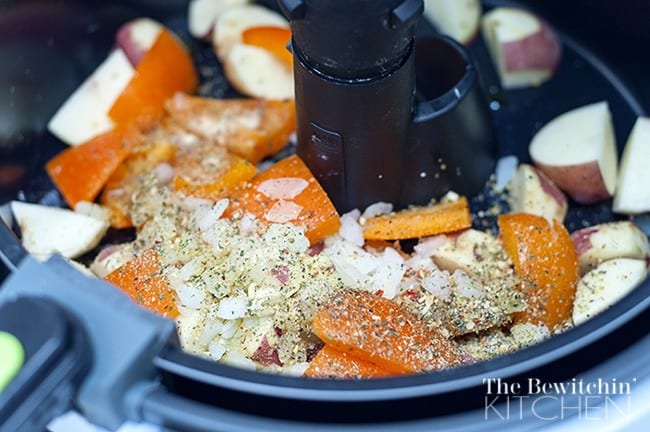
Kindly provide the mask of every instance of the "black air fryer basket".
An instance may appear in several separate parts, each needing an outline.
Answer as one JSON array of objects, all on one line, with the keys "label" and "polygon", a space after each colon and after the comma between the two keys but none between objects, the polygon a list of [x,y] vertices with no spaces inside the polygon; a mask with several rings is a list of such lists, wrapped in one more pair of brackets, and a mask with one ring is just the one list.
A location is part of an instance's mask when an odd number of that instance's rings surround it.
[{"label": "black air fryer basket", "polygon": [[[60,393],[62,401],[73,399],[76,384],[93,369],[98,353],[113,349],[133,350],[142,357],[114,364],[128,372],[118,377],[120,385],[106,387],[97,411],[77,401],[77,407],[110,428],[125,419],[149,421],[175,429],[220,430],[261,430],[374,429],[402,427],[427,430],[517,430],[554,424],[535,415],[525,420],[485,418],[485,379],[496,378],[522,384],[532,377],[553,383],[578,377],[588,381],[615,377],[620,381],[650,381],[650,339],[647,334],[650,315],[650,279],[645,282],[615,305],[587,322],[542,343],[490,361],[425,375],[365,381],[323,381],[271,375],[237,369],[183,353],[171,328],[158,320],[127,318],[111,333],[117,338],[130,329],[140,329],[150,337],[137,347],[123,347],[121,343],[78,355],[96,330],[65,330],[55,339],[67,346],[79,367],[61,375],[70,384],[68,393]],[[225,78],[210,46],[192,39],[186,28],[186,2],[125,1],[108,3],[99,1],[7,1],[0,1],[0,165],[18,167],[18,179],[0,190],[0,204],[16,199],[56,206],[65,204],[43,170],[44,163],[65,146],[46,131],[46,123],[58,107],[103,58],[111,47],[115,30],[126,21],[146,14],[160,20],[177,32],[192,49],[203,83],[204,96],[237,97]],[[503,92],[481,37],[468,48],[479,73],[480,90],[490,109],[490,118],[495,128],[498,156],[515,155],[522,161],[528,161],[528,144],[536,131],[555,116],[577,106],[602,100],[609,101],[620,152],[637,117],[650,113],[650,3],[643,0],[502,1],[485,0],[485,9],[503,4],[524,6],[542,15],[559,33],[565,50],[557,75],[542,87]],[[85,282],[66,273],[62,261],[43,271],[43,264],[29,262],[30,274],[15,275],[2,289],[17,291],[29,285],[25,292],[47,297],[50,286],[73,297],[74,286]],[[569,230],[620,218],[611,212],[611,202],[590,206],[572,205],[566,222]],[[3,231],[0,240],[8,266],[0,269],[2,280],[23,257],[12,236]],[[74,324],[86,319],[77,317],[74,307],[46,311],[37,305],[41,313],[52,313]],[[538,413],[554,413],[557,400],[537,404]],[[418,26],[418,37],[435,33],[435,29],[423,20]],[[24,404],[37,404],[24,393]],[[38,384],[25,379],[23,389]],[[278,8],[273,0],[264,4]],[[132,313],[126,306],[120,312]]]}]

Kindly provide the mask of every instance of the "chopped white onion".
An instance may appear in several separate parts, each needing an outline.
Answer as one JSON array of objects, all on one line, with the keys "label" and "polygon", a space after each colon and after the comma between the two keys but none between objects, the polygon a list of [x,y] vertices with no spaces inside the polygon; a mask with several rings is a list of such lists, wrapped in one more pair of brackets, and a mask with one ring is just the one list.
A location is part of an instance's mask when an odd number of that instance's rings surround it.
[{"label": "chopped white onion", "polygon": [[360,209],[359,211],[357,208],[346,213],[341,217],[346,216],[350,218],[355,221],[358,221],[361,215]]},{"label": "chopped white onion", "polygon": [[166,163],[162,163],[157,165],[155,169],[155,174],[160,184],[167,184],[173,179],[174,173],[174,169],[170,164]]},{"label": "chopped white onion", "polygon": [[116,199],[122,196],[126,192],[124,188],[114,188],[116,189],[112,189],[108,190],[106,194],[108,199]]},{"label": "chopped white onion", "polygon": [[218,361],[222,359],[222,358],[226,352],[226,347],[218,342],[213,341],[209,343],[208,350],[210,355],[213,360]]},{"label": "chopped white onion", "polygon": [[101,251],[90,266],[91,271],[97,276],[102,278],[134,258],[135,256],[132,244],[123,244],[121,245],[112,245],[105,248]]},{"label": "chopped white onion", "polygon": [[200,313],[195,309],[189,308],[180,305],[178,306],[179,314],[176,320],[176,324],[178,329],[178,333],[182,348],[189,349],[194,342],[194,329],[199,325],[200,317]]},{"label": "chopped white onion", "polygon": [[357,246],[361,247],[364,243],[363,230],[357,221],[359,218],[360,214],[359,210],[354,210],[341,216],[340,220],[341,222],[341,226],[339,230],[339,234],[344,240],[348,241]]},{"label": "chopped white onion", "polygon": [[527,346],[541,342],[551,336],[549,329],[543,324],[536,325],[531,323],[519,323],[512,326],[510,330],[510,334],[516,342],[523,346]]},{"label": "chopped white onion", "polygon": [[379,290],[383,292],[383,297],[390,299],[394,298],[397,294],[399,284],[403,277],[406,269],[404,265],[404,260],[398,252],[391,248],[386,248],[381,256],[379,265],[373,275],[374,282],[373,287],[375,290]]},{"label": "chopped white onion", "polygon": [[433,261],[432,258],[424,255],[413,255],[412,257],[405,261],[405,265],[409,268],[416,270],[427,270],[432,271],[437,270],[437,267]]},{"label": "chopped white onion", "polygon": [[468,275],[465,271],[461,270],[455,270],[451,276],[452,280],[456,283],[457,292],[463,296],[473,298],[480,298],[485,297],[485,292],[478,281]]},{"label": "chopped white onion", "polygon": [[380,262],[379,258],[374,255],[351,243],[341,239],[323,250],[323,252],[333,260],[353,267],[357,273],[365,275],[376,269]]},{"label": "chopped white onion", "polygon": [[380,258],[345,240],[339,236],[326,241],[326,245],[322,253],[329,257],[334,265],[337,274],[341,279],[344,285],[354,288],[370,288],[373,284],[371,273],[382,263]]},{"label": "chopped white onion", "polygon": [[442,197],[441,202],[456,202],[460,199],[460,195],[454,191],[450,190]]},{"label": "chopped white onion", "polygon": [[361,218],[365,220],[378,216],[391,213],[393,210],[393,204],[384,202],[377,202],[367,207],[361,216]]},{"label": "chopped white onion", "polygon": [[181,278],[184,282],[188,281],[191,277],[197,274],[201,271],[201,257],[196,257],[188,262],[179,270],[179,274]]},{"label": "chopped white onion", "polygon": [[191,308],[198,309],[205,298],[205,292],[188,283],[185,283],[176,272],[168,277],[169,283],[178,295],[180,303]]},{"label": "chopped white onion", "polygon": [[284,375],[298,377],[303,376],[305,372],[309,365],[309,362],[301,362],[293,365],[289,365],[284,367],[280,372]]},{"label": "chopped white onion", "polygon": [[276,248],[276,250],[281,250],[285,249],[289,251],[299,253],[307,251],[309,247],[309,240],[305,237],[303,229],[290,224],[286,224],[282,225],[278,224],[271,224],[268,228],[262,238],[265,243]]},{"label": "chopped white onion", "polygon": [[259,225],[258,220],[252,213],[246,212],[243,216],[239,222],[239,227],[242,233],[243,234],[248,235],[253,233],[257,231]]},{"label": "chopped white onion", "polygon": [[225,322],[221,332],[221,338],[225,339],[229,339],[233,337],[241,325],[242,319],[236,319],[234,320],[228,320]]},{"label": "chopped white onion", "polygon": [[433,252],[449,241],[448,237],[444,235],[438,235],[436,236],[428,237],[421,239],[417,245],[414,248],[415,255],[426,257],[430,257]]},{"label": "chopped white onion", "polygon": [[222,199],[214,204],[214,206],[198,220],[197,219],[197,224],[200,230],[206,230],[212,226],[223,214],[227,208],[229,204],[229,199]]},{"label": "chopped white onion", "polygon": [[254,362],[246,357],[242,354],[236,351],[228,351],[221,359],[221,361],[226,364],[236,367],[249,370],[257,370]]},{"label": "chopped white onion", "polygon": [[202,330],[199,336],[198,341],[199,345],[204,346],[209,345],[217,335],[222,332],[223,326],[223,322],[219,320],[212,319],[210,320],[206,320],[205,325]]},{"label": "chopped white onion", "polygon": [[244,297],[229,297],[221,300],[218,307],[217,316],[224,319],[230,320],[243,317],[246,315],[247,303],[247,299]]},{"label": "chopped white onion", "polygon": [[495,172],[496,181],[495,184],[495,190],[500,191],[504,190],[507,185],[511,180],[515,172],[518,165],[518,158],[515,156],[507,156],[500,158],[497,162]]},{"label": "chopped white onion", "polygon": [[423,288],[432,294],[439,297],[444,298],[449,297],[450,293],[451,286],[450,282],[448,278],[449,276],[446,271],[434,271],[427,277],[422,279],[421,283]]},{"label": "chopped white onion", "polygon": [[195,210],[199,208],[203,208],[208,209],[212,206],[212,202],[206,199],[193,197],[187,197],[181,202],[181,206],[185,209],[190,210]]}]

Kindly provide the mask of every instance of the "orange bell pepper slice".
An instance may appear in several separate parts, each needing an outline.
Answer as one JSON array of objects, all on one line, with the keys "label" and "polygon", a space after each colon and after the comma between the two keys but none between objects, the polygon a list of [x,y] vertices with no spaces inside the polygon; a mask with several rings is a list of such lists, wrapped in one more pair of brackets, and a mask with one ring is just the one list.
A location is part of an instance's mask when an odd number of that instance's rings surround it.
[{"label": "orange bell pepper slice", "polygon": [[170,318],[174,318],[179,314],[176,304],[176,294],[161,274],[161,266],[158,254],[154,249],[149,249],[106,276],[105,280],[118,287],[136,302],[149,310]]},{"label": "orange bell pepper slice", "polygon": [[[278,162],[252,179],[248,186],[232,196],[232,204],[227,211],[226,216],[231,216],[237,211],[250,213],[257,217],[260,221],[268,223],[283,223],[288,222],[300,227],[304,228],[306,237],[314,244],[337,232],[340,227],[340,218],[333,204],[311,172],[299,156],[293,155]],[[297,179],[306,181],[306,186],[295,197],[283,199],[266,195],[263,191],[263,184],[268,181],[277,180],[281,182],[285,180],[293,181]],[[294,214],[281,221],[271,215],[282,213],[289,214]]]},{"label": "orange bell pepper slice", "polygon": [[228,151],[246,159],[254,165],[264,158],[273,155],[287,145],[290,136],[296,128],[295,105],[293,100],[282,101],[273,100],[235,99],[219,100],[178,94],[167,102],[166,108],[171,120],[181,127],[200,137],[225,147]]},{"label": "orange bell pepper slice", "polygon": [[363,226],[365,240],[397,240],[423,237],[463,230],[471,227],[471,216],[466,198],[461,196],[457,201],[441,203],[424,207],[415,207],[387,215],[383,215],[368,219]]},{"label": "orange bell pepper slice", "polygon": [[370,362],[358,358],[346,352],[340,351],[326,344],[312,360],[304,373],[304,376],[314,378],[345,379],[362,379],[377,378],[394,376],[396,375]]},{"label": "orange bell pepper slice", "polygon": [[149,129],[159,121],[163,114],[165,101],[177,92],[193,92],[198,84],[198,76],[191,57],[187,50],[182,44],[169,30],[163,29],[151,49],[146,53],[137,67],[134,76],[112,106],[109,112],[109,117],[117,123],[135,122],[143,129]]},{"label": "orange bell pepper slice", "polygon": [[72,209],[80,201],[94,201],[99,193],[113,173],[127,157],[132,148],[143,138],[134,127],[123,126],[99,135],[80,145],[66,149],[47,162],[46,171],[68,204]]},{"label": "orange bell pepper slice", "polygon": [[525,294],[524,298],[528,305],[525,310],[514,315],[515,322],[530,322],[536,324],[542,323],[552,330],[571,318],[576,287],[580,277],[579,266],[576,250],[569,234],[564,226],[555,220],[552,224],[546,219],[537,215],[519,213],[500,215],[498,221],[500,235],[507,253],[514,263],[516,272],[522,280],[521,291]]},{"label": "orange bell pepper slice", "polygon": [[457,346],[432,330],[419,318],[390,300],[365,291],[346,290],[331,303],[320,309],[315,316],[312,326],[315,334],[328,345],[395,374],[413,374],[442,369],[461,364],[462,358]]},{"label": "orange bell pepper slice", "polygon": [[230,154],[225,154],[221,166],[211,169],[207,169],[196,161],[188,161],[184,159],[176,159],[177,171],[173,181],[173,187],[176,192],[180,192],[188,196],[209,199],[215,201],[225,197],[231,192],[242,186],[257,173],[257,168],[246,160]]}]

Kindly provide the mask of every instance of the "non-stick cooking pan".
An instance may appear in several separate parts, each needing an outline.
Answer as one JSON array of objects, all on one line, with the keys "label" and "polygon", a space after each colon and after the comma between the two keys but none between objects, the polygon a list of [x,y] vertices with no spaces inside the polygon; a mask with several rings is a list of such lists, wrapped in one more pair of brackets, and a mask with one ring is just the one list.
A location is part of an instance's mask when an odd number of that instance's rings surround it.
[{"label": "non-stick cooking pan", "polygon": [[[40,369],[20,372],[13,388],[15,399],[9,410],[0,404],[0,418],[31,409],[32,427],[71,402],[93,421],[113,429],[126,419],[147,421],[174,429],[213,430],[288,430],[408,428],[412,430],[521,430],[570,424],[575,428],[588,426],[584,417],[585,393],[571,390],[517,398],[518,393],[504,394],[518,386],[525,387],[533,380],[549,383],[628,383],[630,394],[600,394],[590,403],[610,403],[608,418],[599,410],[601,422],[616,421],[630,429],[640,428],[650,385],[650,284],[648,280],[608,310],[585,323],[537,345],[488,361],[436,373],[398,378],[361,381],[323,381],[272,375],[237,369],[184,353],[180,348],[170,323],[136,309],[99,282],[91,282],[70,270],[64,261],[54,259],[44,265],[24,256],[12,234],[0,228],[0,246],[5,264],[0,273],[5,282],[0,292],[0,325],[19,316],[21,323],[12,327],[29,335],[26,351],[44,356]],[[0,204],[15,199],[57,206],[65,205],[43,170],[44,163],[65,146],[46,131],[45,125],[57,108],[106,55],[118,25],[137,16],[152,16],[174,29],[191,48],[204,84],[201,89],[205,96],[228,97],[238,96],[225,79],[210,46],[194,40],[187,33],[184,1],[157,2],[146,0],[128,2],[0,0]],[[635,119],[650,110],[650,57],[647,46],[650,41],[650,4],[643,0],[510,1],[487,0],[485,8],[511,3],[536,10],[559,30],[565,51],[556,77],[540,89],[501,91],[484,43],[479,38],[469,50],[497,143],[496,156],[514,155],[528,161],[527,147],[534,132],[555,116],[579,105],[606,99],[610,104],[620,152]],[[611,202],[593,206],[571,205],[567,223],[570,230],[620,217],[611,213]],[[431,24],[423,20],[418,24],[418,38],[436,33]],[[501,379],[501,393],[490,392],[486,383]],[[422,89],[435,76],[417,76]],[[57,345],[45,355],[41,347]],[[583,410],[568,408],[582,403]]]}]

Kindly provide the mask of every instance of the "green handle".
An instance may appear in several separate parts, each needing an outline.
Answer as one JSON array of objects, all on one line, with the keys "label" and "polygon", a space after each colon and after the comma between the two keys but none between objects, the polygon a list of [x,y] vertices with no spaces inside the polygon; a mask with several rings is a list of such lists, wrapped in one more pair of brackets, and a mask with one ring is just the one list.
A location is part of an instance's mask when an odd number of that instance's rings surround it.
[{"label": "green handle", "polygon": [[10,382],[18,373],[24,364],[25,354],[22,344],[14,335],[6,332],[0,332],[0,391],[1,393]]}]

